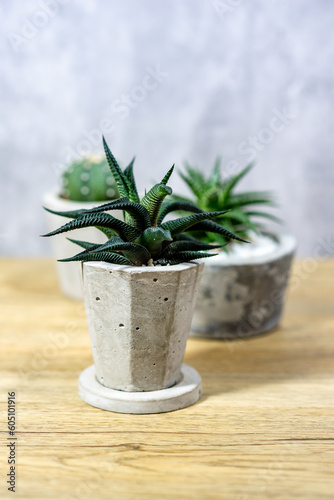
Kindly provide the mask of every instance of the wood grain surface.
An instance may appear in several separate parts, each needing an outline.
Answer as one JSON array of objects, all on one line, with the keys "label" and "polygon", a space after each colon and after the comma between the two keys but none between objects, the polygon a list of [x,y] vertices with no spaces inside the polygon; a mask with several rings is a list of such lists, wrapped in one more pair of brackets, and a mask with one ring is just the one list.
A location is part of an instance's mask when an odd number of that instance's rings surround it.
[{"label": "wood grain surface", "polygon": [[[179,411],[157,415],[122,415],[95,409],[80,400],[77,393],[78,376],[82,370],[92,363],[92,359],[83,305],[63,297],[59,291],[53,262],[48,260],[26,260],[4,259],[0,261],[1,389],[0,498],[43,500],[90,499],[230,499],[237,500],[260,499],[334,499],[334,261],[299,261],[295,267],[284,317],[280,328],[273,333],[249,340],[229,342],[194,339],[189,341],[185,361],[199,371],[203,380],[203,396],[196,405]],[[7,491],[7,394],[16,390],[17,412],[17,473],[16,494]]]}]

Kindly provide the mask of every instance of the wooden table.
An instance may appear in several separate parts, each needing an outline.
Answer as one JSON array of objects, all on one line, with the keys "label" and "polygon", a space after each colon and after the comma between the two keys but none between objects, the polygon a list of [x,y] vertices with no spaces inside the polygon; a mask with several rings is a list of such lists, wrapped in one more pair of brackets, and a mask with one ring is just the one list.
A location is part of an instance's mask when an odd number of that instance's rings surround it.
[{"label": "wooden table", "polygon": [[[334,499],[334,491],[334,261],[314,262],[299,262],[296,268],[283,322],[277,332],[251,340],[234,342],[190,340],[185,360],[202,374],[204,395],[196,405],[179,411],[156,415],[124,415],[98,410],[80,401],[77,392],[78,376],[92,361],[83,306],[62,297],[58,289],[53,261],[46,260],[5,260],[0,261],[1,385],[2,414],[0,453],[0,498],[33,499],[202,499],[230,499],[237,500],[260,499]],[[7,392],[16,391],[17,440],[16,449],[18,462],[16,493],[8,492],[4,477],[8,472]]]}]

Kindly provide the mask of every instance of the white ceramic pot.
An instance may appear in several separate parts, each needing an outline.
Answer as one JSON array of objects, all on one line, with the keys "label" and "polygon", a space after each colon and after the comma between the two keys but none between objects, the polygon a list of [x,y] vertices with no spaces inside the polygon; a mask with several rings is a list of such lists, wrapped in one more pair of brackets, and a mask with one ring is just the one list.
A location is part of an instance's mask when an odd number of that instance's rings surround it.
[{"label": "white ceramic pot", "polygon": [[[98,243],[104,243],[108,238],[99,230],[93,227],[89,227],[60,234],[52,237],[51,242],[56,259],[68,258],[80,252],[82,249],[68,240],[67,237],[80,240]],[[82,300],[83,296],[82,290],[80,262],[69,262],[67,263],[57,262],[57,270],[61,289],[64,294],[70,298],[77,300]],[[47,208],[56,211],[68,211],[80,209],[89,209],[107,202],[108,200],[104,202],[77,202],[64,199],[59,196],[58,192],[54,192],[46,193],[43,198],[43,205]],[[69,222],[71,219],[45,212],[47,218],[48,230],[52,231]],[[114,217],[123,220],[122,211],[112,211],[111,213]]]},{"label": "white ceramic pot", "polygon": [[259,245],[239,247],[240,253],[228,255],[224,254],[206,260],[194,313],[191,335],[197,337],[235,339],[253,336],[271,330],[277,326],[281,318],[283,309],[286,289],[293,257],[296,247],[296,241],[294,237],[285,234],[275,235],[267,233],[262,236],[270,237],[269,247],[264,249]]},{"label": "white ceramic pot", "polygon": [[180,383],[182,364],[191,323],[197,291],[203,267],[203,263],[186,263],[173,266],[139,267],[123,266],[100,262],[87,262],[82,264],[83,276],[84,299],[97,380],[99,384],[108,388],[124,391],[159,391]]}]

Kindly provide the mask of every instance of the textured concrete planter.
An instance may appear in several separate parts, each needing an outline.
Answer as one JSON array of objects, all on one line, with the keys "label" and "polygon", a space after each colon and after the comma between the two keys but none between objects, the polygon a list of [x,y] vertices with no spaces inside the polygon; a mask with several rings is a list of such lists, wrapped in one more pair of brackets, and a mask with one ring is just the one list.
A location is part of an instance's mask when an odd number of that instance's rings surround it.
[{"label": "textured concrete planter", "polygon": [[[195,402],[200,397],[200,379],[197,372],[182,364],[191,323],[198,286],[203,267],[202,263],[188,263],[175,266],[157,267],[141,267],[119,266],[101,262],[91,262],[82,264],[85,306],[94,360],[96,380],[100,387],[110,388],[109,406],[101,403],[101,393],[96,390],[96,385],[87,385],[88,371],[83,372],[79,386],[79,394],[85,401],[98,407],[115,411],[124,411],[124,397],[130,407],[125,411],[132,413],[146,413],[168,411],[184,407]],[[149,404],[146,409],[139,405],[137,392],[153,391]],[[118,404],[120,390],[129,393],[122,396],[123,406]],[[184,377],[189,379],[191,387],[184,388]],[[147,396],[142,396],[141,403],[147,400]],[[184,396],[191,394],[190,400]],[[197,376],[192,378],[193,371]],[[181,390],[182,394],[176,392]]]},{"label": "textured concrete planter", "polygon": [[[75,239],[100,243],[104,243],[107,239],[105,235],[100,231],[93,227],[91,228],[85,228],[54,236],[51,242],[56,259],[71,257],[80,251],[79,247],[66,239],[69,237]],[[77,300],[83,300],[80,263],[78,262],[63,263],[57,262],[57,270],[61,289],[64,294],[70,298]],[[84,208],[89,209],[104,203],[105,202],[76,202],[67,200],[60,198],[57,192],[51,192],[45,194],[43,198],[43,205],[47,208],[57,211],[67,211],[80,209]],[[62,217],[46,212],[48,230],[51,231],[56,229],[70,221],[70,219]],[[122,211],[113,211],[112,216],[122,219]]]},{"label": "textured concrete planter", "polygon": [[281,318],[284,302],[284,298],[292,260],[296,246],[296,240],[290,235],[271,235],[277,243],[274,251],[265,257],[254,257],[249,261],[238,258],[231,258],[222,263],[213,258],[206,260],[196,304],[191,331],[191,336],[210,338],[238,339],[252,336],[266,332],[277,326]]}]

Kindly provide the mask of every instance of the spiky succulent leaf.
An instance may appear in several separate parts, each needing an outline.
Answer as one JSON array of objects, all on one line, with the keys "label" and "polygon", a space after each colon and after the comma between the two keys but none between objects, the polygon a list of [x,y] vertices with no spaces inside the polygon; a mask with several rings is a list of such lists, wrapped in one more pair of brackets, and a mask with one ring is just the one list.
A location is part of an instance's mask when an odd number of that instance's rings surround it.
[{"label": "spiky succulent leaf", "polygon": [[113,210],[122,210],[128,213],[131,217],[132,225],[142,231],[151,225],[151,221],[149,212],[143,207],[140,203],[132,202],[127,198],[123,198],[112,202],[104,204],[98,207],[95,207],[85,212],[88,213],[98,213]]},{"label": "spiky succulent leaf", "polygon": [[263,191],[265,192],[245,192],[237,194],[230,196],[229,201],[228,199],[227,206],[230,208],[240,207],[257,204],[264,204],[272,206],[277,206],[272,197],[272,193]]},{"label": "spiky succulent leaf", "polygon": [[113,230],[103,227],[99,226],[96,226],[96,229],[100,230],[105,236],[109,239],[115,236],[116,234]]},{"label": "spiky succulent leaf", "polygon": [[78,218],[84,215],[99,213],[107,211],[116,210],[120,210],[124,211],[130,215],[134,226],[141,230],[143,230],[151,225],[150,215],[146,209],[140,204],[135,202],[131,202],[127,197],[125,197],[104,204],[90,209],[81,209],[70,211],[56,211],[43,207],[49,212],[63,217],[70,218]]},{"label": "spiky succulent leaf", "polygon": [[251,217],[245,212],[239,208],[234,208],[236,209],[231,209],[226,215],[226,219],[227,221],[231,221],[231,227],[236,227],[236,223],[239,222],[242,228],[245,228],[245,230],[250,229],[254,231],[256,231],[256,224],[252,222]]},{"label": "spiky succulent leaf", "polygon": [[225,214],[227,211],[221,211],[219,212],[203,212],[184,217],[174,220],[168,221],[162,224],[161,223],[161,227],[170,231],[173,237],[176,235],[181,233],[187,230],[191,227],[198,223],[207,219],[211,219],[219,217]]},{"label": "spiky succulent leaf", "polygon": [[101,252],[120,252],[126,257],[135,265],[140,266],[147,263],[151,259],[151,255],[149,251],[144,246],[134,243],[128,242],[124,242],[121,238],[117,237],[94,249],[94,253]]},{"label": "spiky succulent leaf", "polygon": [[146,208],[150,215],[151,225],[155,226],[157,225],[159,213],[162,203],[166,196],[172,194],[172,189],[164,184],[156,184],[143,198],[140,203]]},{"label": "spiky succulent leaf", "polygon": [[120,198],[95,207],[89,209],[85,208],[75,210],[67,211],[56,211],[43,206],[43,208],[47,211],[53,214],[58,215],[62,217],[70,218],[74,219],[86,214],[103,212],[104,211],[115,209],[113,205],[117,205],[120,203],[125,202],[129,202],[129,198],[125,197],[124,198]]},{"label": "spiky succulent leaf", "polygon": [[215,222],[210,220],[205,220],[203,221],[198,223],[192,226],[191,230],[194,231],[202,231],[206,232],[215,233],[221,235],[228,240],[234,240],[246,243],[250,243],[248,241],[243,239],[231,232],[221,226]]},{"label": "spiky succulent leaf", "polygon": [[109,165],[111,171],[115,179],[121,197],[128,197],[130,200],[135,202],[138,201],[138,196],[133,188],[131,183],[127,177],[122,171],[115,158],[108,146],[103,136],[103,144],[107,161]]},{"label": "spiky succulent leaf", "polygon": [[87,252],[92,253],[111,252],[116,253],[120,252],[134,264],[140,266],[147,263],[147,261],[151,259],[151,255],[148,250],[140,245],[133,243],[128,242],[124,242],[120,237],[116,236],[111,239],[103,244],[94,244],[82,241],[66,238],[70,241],[80,246],[86,250],[75,256],[80,261],[79,257],[86,256]]},{"label": "spiky succulent leaf", "polygon": [[122,198],[118,198],[117,200],[113,200],[98,206],[90,208],[83,208],[75,210],[67,211],[55,211],[45,207],[43,207],[45,210],[56,215],[69,218],[77,218],[83,215],[93,213],[97,213],[113,209],[114,205],[124,202],[129,202],[129,197],[124,197]]},{"label": "spiky succulent leaf", "polygon": [[168,182],[174,170],[175,164],[172,165],[172,166],[166,174],[162,180],[160,184],[167,185]]},{"label": "spiky succulent leaf", "polygon": [[123,256],[119,254],[110,252],[82,252],[74,256],[66,259],[61,259],[57,260],[60,262],[83,261],[98,261],[105,262],[122,265],[129,265],[133,266],[133,264],[130,260]]},{"label": "spiky succulent leaf", "polygon": [[188,164],[186,164],[186,175],[181,172],[179,174],[197,198],[200,199],[203,192],[205,192],[206,186],[206,181],[202,172],[198,169],[192,167]]},{"label": "spiky succulent leaf", "polygon": [[221,248],[221,245],[215,245],[203,243],[194,239],[192,240],[184,240],[174,241],[171,243],[162,251],[161,256],[166,257],[172,256],[182,251],[203,251],[212,250],[216,249]]},{"label": "spiky succulent leaf", "polygon": [[195,205],[195,204],[184,201],[174,201],[176,202],[167,203],[162,205],[162,208],[158,218],[158,225],[161,224],[165,217],[170,213],[176,211],[186,211],[194,213],[200,213],[203,211]]},{"label": "spiky succulent leaf", "polygon": [[130,163],[125,169],[123,173],[128,179],[131,184],[133,191],[136,196],[136,199],[132,201],[135,201],[139,203],[140,200],[139,197],[135,180],[133,172],[133,169],[135,158],[134,156]]},{"label": "spiky succulent leaf", "polygon": [[198,242],[199,240],[192,236],[188,233],[182,233],[175,236],[174,235],[173,241],[187,241]]},{"label": "spiky succulent leaf", "polygon": [[156,263],[164,266],[167,265],[176,265],[185,262],[187,262],[198,259],[212,257],[218,254],[213,254],[205,253],[194,251],[184,251],[169,257],[157,259]]},{"label": "spiky succulent leaf", "polygon": [[71,219],[80,217],[86,213],[86,209],[82,209],[69,211],[57,211],[47,208],[48,207],[43,207],[47,212],[63,217],[67,218],[71,218]]},{"label": "spiky succulent leaf", "polygon": [[82,228],[89,227],[97,226],[113,230],[125,241],[133,241],[139,236],[140,232],[135,228],[115,218],[108,214],[102,213],[97,213],[95,214],[90,214],[84,215],[78,218],[43,236],[47,237],[73,230]]},{"label": "spiky succulent leaf", "polygon": [[251,217],[262,217],[270,219],[275,222],[279,224],[283,224],[283,220],[276,216],[270,213],[258,211],[247,211],[246,214]]},{"label": "spiky succulent leaf", "polygon": [[87,250],[91,251],[100,246],[100,244],[96,244],[84,241],[73,239],[67,237],[67,241],[68,240],[77,245]]},{"label": "spiky succulent leaf", "polygon": [[206,211],[211,210],[211,207],[216,207],[219,205],[220,191],[217,187],[213,186],[213,187],[209,188],[203,193],[201,201],[201,208],[205,209]]},{"label": "spiky succulent leaf", "polygon": [[220,173],[221,165],[221,158],[222,157],[218,156],[215,161],[212,171],[209,178],[209,182],[212,187],[216,187],[220,185],[221,183],[221,171]]},{"label": "spiky succulent leaf", "polygon": [[108,164],[117,184],[121,197],[128,197],[129,194],[128,189],[128,182],[110,149],[109,148],[103,135],[103,144],[106,157]]},{"label": "spiky succulent leaf", "polygon": [[236,175],[232,176],[226,181],[223,184],[223,191],[224,195],[223,202],[226,202],[231,194],[236,185],[240,182],[243,177],[253,168],[254,165],[255,164],[251,163],[248,165],[238,173]]}]

